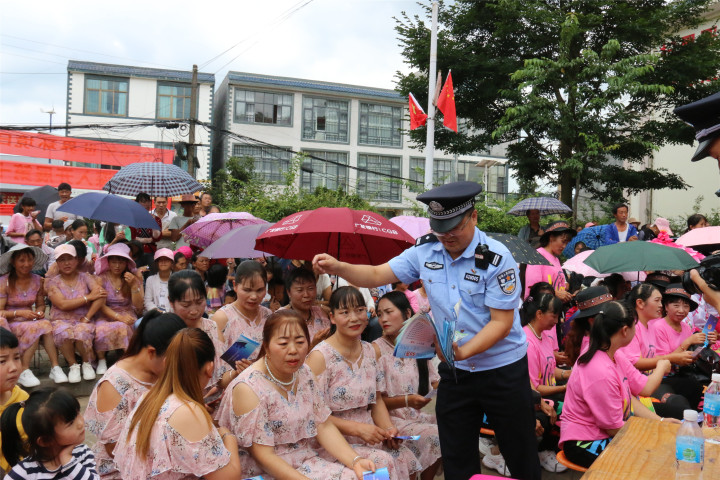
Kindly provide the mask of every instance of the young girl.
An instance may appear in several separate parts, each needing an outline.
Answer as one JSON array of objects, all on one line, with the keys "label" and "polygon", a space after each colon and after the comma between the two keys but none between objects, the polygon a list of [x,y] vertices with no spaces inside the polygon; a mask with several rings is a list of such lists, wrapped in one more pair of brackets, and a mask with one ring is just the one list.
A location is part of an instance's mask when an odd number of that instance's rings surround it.
[{"label": "young girl", "polygon": [[170,480],[203,477],[207,480],[234,480],[240,477],[241,470],[236,438],[228,430],[216,428],[204,406],[202,392],[211,378],[214,370],[215,349],[209,336],[195,327],[179,331],[172,340],[166,354],[166,368],[158,380],[141,399],[125,424],[114,450],[116,464],[123,480],[145,480],[155,477]]},{"label": "young girl", "polygon": [[[287,478],[361,480],[363,471],[375,470],[374,464],[354,451],[329,418],[331,413],[325,402],[314,375],[304,363],[309,347],[309,334],[304,320],[295,311],[283,310],[274,314],[264,323],[261,358],[246,369],[232,382],[222,400],[219,411],[219,423],[238,436],[240,447],[247,450],[252,457],[243,459],[243,477],[262,474],[264,478]],[[338,460],[328,460],[318,455],[317,443]]]},{"label": "young girl", "polygon": [[[6,477],[12,480],[54,479],[83,480],[95,480],[99,479],[95,466],[94,456],[89,448],[83,444],[85,437],[85,427],[78,400],[65,390],[50,388],[41,388],[31,393],[28,399],[23,402],[14,404],[7,408],[0,419],[0,427],[3,440],[3,453],[13,467]],[[21,425],[27,436],[27,442],[23,442],[18,427],[17,417],[20,409],[24,409],[21,415]]]},{"label": "young girl", "polygon": [[145,295],[144,302],[145,312],[157,308],[165,311],[169,311],[170,307],[168,297],[168,282],[172,272],[174,258],[172,250],[165,248],[161,248],[156,251],[154,255],[154,260],[157,273],[147,278],[145,289]]},{"label": "young girl", "polygon": [[95,248],[95,245],[87,240],[88,234],[88,228],[84,219],[75,219],[69,227],[71,234],[70,240],[77,240],[83,242],[87,250],[86,259],[93,262],[97,256],[97,252]]},{"label": "young girl", "polygon": [[25,237],[26,233],[33,229],[37,229],[43,232],[43,228],[37,220],[37,216],[40,212],[35,210],[36,202],[32,197],[23,197],[20,201],[21,212],[12,215],[5,234],[16,243],[21,244],[25,244]]},{"label": "young girl", "polygon": [[435,416],[419,411],[430,402],[430,398],[425,398],[429,391],[438,386],[439,376],[435,368],[429,360],[417,360],[393,357],[395,340],[404,322],[414,314],[404,292],[392,291],[382,297],[378,302],[378,318],[383,330],[383,336],[372,343],[380,366],[385,378],[385,387],[381,394],[394,423],[404,435],[420,435],[420,439],[405,444],[416,456],[422,467],[421,480],[433,479],[441,463],[440,443]]},{"label": "young girl", "polygon": [[[648,394],[644,389],[654,389],[652,385],[648,387],[647,376],[644,384],[631,375],[635,369],[618,349],[628,345],[634,336],[635,324],[634,318],[623,304],[613,301],[602,304],[599,312],[594,315],[594,322],[591,330],[589,350],[579,358],[569,381],[562,412],[563,418],[559,443],[569,461],[587,468],[607,446],[610,441],[628,419],[631,413],[637,416],[663,421],[660,417],[646,408],[635,396],[641,393]],[[658,383],[663,374],[669,371],[669,362],[663,360],[663,369],[658,368],[653,381]]]},{"label": "young girl", "polygon": [[144,316],[133,336],[124,357],[110,367],[94,388],[85,411],[85,419],[88,430],[96,436],[97,440],[93,448],[98,467],[98,472],[103,479],[121,479],[114,461],[112,452],[127,418],[139,399],[154,383],[162,373],[165,367],[165,352],[174,335],[185,327],[184,322],[175,314],[152,310]]},{"label": "young girl", "polygon": [[[20,353],[18,348],[19,344],[17,337],[8,329],[0,327],[0,414],[2,414],[7,407],[17,402],[25,401],[29,396],[24,390],[17,386],[17,382],[21,369],[22,362]],[[10,470],[10,466],[1,450],[3,436],[0,433],[0,475]],[[28,438],[23,435],[22,440],[24,441]]]},{"label": "young girl", "polygon": [[341,287],[331,294],[330,303],[332,328],[330,337],[316,346],[307,358],[307,364],[316,375],[324,391],[325,399],[332,412],[331,420],[359,454],[372,460],[378,468],[388,467],[391,478],[404,480],[423,468],[411,451],[394,438],[399,434],[388,412],[381,393],[385,388],[383,375],[377,363],[375,352],[371,344],[361,341],[361,335],[368,323],[367,311],[362,294],[355,287]]}]

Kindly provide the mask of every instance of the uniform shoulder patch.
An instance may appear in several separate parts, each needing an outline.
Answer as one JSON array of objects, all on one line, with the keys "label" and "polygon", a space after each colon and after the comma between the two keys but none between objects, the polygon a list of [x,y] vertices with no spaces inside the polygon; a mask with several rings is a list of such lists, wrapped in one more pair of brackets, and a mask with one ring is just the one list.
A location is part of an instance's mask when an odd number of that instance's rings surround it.
[{"label": "uniform shoulder patch", "polygon": [[437,242],[439,241],[437,237],[433,234],[429,233],[418,238],[415,245],[417,246],[429,243]]},{"label": "uniform shoulder patch", "polygon": [[509,269],[501,273],[496,276],[499,286],[502,292],[506,295],[511,295],[515,292],[517,285],[517,279],[516,274],[514,269]]}]

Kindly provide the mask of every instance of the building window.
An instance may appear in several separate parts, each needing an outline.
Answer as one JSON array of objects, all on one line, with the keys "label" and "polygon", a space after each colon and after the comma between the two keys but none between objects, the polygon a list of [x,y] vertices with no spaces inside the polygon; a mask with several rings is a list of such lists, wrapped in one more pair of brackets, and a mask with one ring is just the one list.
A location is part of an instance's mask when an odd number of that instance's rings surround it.
[{"label": "building window", "polygon": [[273,183],[281,183],[285,182],[285,172],[289,172],[292,153],[282,148],[251,146],[253,145],[242,145],[234,144],[232,154],[236,157],[250,157],[254,159],[255,173],[262,175],[266,181]]},{"label": "building window", "polygon": [[402,157],[364,154],[358,154],[357,193],[362,197],[368,200],[374,201],[397,202],[401,202],[401,179]]},{"label": "building window", "polygon": [[164,83],[158,83],[157,118],[162,119],[190,119],[190,104],[192,87],[188,85],[183,85]]},{"label": "building window", "polygon": [[360,108],[359,132],[358,143],[360,144],[395,147],[402,147],[402,136],[401,132],[402,120],[402,107],[361,103]]},{"label": "building window", "polygon": [[303,131],[302,138],[305,140],[314,140],[330,142],[347,143],[348,139],[349,102],[345,101],[308,97],[303,97]]},{"label": "building window", "polygon": [[85,94],[85,114],[91,114],[104,115],[127,116],[128,90],[128,80],[109,77],[105,78],[86,75]]},{"label": "building window", "polygon": [[235,88],[235,106],[234,121],[237,123],[255,123],[281,125],[291,126],[292,122],[292,116],[293,94],[281,94],[246,90]]},{"label": "building window", "polygon": [[[410,157],[410,182],[409,189],[414,192],[420,192],[424,191],[424,178],[425,158],[421,157]],[[452,172],[452,160],[440,159],[433,159],[433,184],[436,186],[442,185],[450,181]],[[457,166],[460,170],[460,165]]]},{"label": "building window", "polygon": [[306,150],[303,152],[317,158],[310,158],[309,161],[312,167],[313,173],[301,171],[301,187],[307,191],[313,191],[319,187],[324,187],[331,190],[341,189],[347,192],[348,178],[348,168],[344,165],[348,165],[348,154],[345,152],[338,152],[311,150]]}]

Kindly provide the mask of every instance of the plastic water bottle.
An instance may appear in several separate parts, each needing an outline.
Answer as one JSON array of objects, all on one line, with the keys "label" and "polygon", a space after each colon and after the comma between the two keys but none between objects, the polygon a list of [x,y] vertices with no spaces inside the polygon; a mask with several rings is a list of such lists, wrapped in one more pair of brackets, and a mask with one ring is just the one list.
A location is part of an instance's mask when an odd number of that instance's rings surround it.
[{"label": "plastic water bottle", "polygon": [[712,382],[709,386],[705,394],[704,399],[703,415],[704,419],[704,426],[713,429],[713,432],[708,440],[709,442],[716,443],[720,443],[720,374],[714,373],[712,376]]},{"label": "plastic water bottle", "polygon": [[676,461],[677,465],[676,480],[702,479],[702,473],[704,458],[704,439],[702,431],[698,423],[698,412],[691,410],[684,410],[684,420],[677,433],[676,442]]}]

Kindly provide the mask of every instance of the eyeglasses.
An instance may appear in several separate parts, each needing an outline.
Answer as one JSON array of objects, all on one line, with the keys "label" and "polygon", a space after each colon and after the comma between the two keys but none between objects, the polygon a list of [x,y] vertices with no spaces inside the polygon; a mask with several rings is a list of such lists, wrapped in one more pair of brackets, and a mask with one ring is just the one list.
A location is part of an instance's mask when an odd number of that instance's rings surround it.
[{"label": "eyeglasses", "polygon": [[448,236],[452,236],[454,237],[458,235],[462,231],[469,221],[472,216],[472,214],[466,218],[466,220],[459,225],[449,231],[443,233],[432,231],[432,232],[436,237],[440,238]]}]

